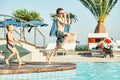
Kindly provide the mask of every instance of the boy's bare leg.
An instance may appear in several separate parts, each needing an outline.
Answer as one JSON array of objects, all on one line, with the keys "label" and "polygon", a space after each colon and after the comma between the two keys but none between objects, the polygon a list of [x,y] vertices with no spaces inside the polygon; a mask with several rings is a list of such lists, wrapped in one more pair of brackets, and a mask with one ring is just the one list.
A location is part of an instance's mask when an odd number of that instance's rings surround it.
[{"label": "boy's bare leg", "polygon": [[50,65],[51,62],[51,59],[56,52],[60,47],[60,45],[57,45],[56,47],[47,58],[47,59]]},{"label": "boy's bare leg", "polygon": [[16,48],[13,48],[9,47],[9,49],[12,53],[9,55],[7,59],[5,59],[5,63],[9,65],[9,61],[16,53],[17,58],[19,63],[17,64],[21,65],[26,63],[23,63],[20,59],[20,57],[18,51],[17,52]]},{"label": "boy's bare leg", "polygon": [[9,60],[16,54],[14,53],[12,53],[7,57],[9,58],[5,59],[6,64],[10,65],[9,64]]},{"label": "boy's bare leg", "polygon": [[63,41],[61,47],[63,49],[64,49],[64,45],[66,41],[67,43],[69,38],[69,33],[66,33],[63,39]]},{"label": "boy's bare leg", "polygon": [[49,54],[51,55],[47,56],[47,59],[50,60],[50,59],[56,52],[57,51],[56,48]]},{"label": "boy's bare leg", "polygon": [[9,64],[9,60],[7,59],[5,59],[5,62],[8,66]]},{"label": "boy's bare leg", "polygon": [[56,47],[52,52],[49,57],[49,60],[48,61],[50,65],[51,61],[51,60],[53,56],[56,52],[58,49]]},{"label": "boy's bare leg", "polygon": [[7,57],[9,58],[5,59],[5,63],[9,65],[9,61],[15,54],[15,52],[13,48],[9,47],[10,52],[13,52]]},{"label": "boy's bare leg", "polygon": [[26,64],[21,61],[19,53],[15,47],[16,56],[18,61],[19,66],[20,65],[23,65]]},{"label": "boy's bare leg", "polygon": [[68,38],[69,40],[70,34],[69,33],[65,33],[65,35],[63,41],[64,43],[65,41],[68,42]]}]

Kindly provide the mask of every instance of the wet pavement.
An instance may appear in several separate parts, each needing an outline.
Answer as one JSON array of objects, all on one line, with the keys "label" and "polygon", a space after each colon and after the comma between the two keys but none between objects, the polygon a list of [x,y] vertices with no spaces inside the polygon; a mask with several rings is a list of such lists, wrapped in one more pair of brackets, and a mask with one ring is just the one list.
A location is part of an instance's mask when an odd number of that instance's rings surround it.
[{"label": "wet pavement", "polygon": [[11,63],[9,64],[11,65],[7,65],[3,63],[0,63],[0,74],[12,74],[25,73],[40,72],[46,72],[55,71],[66,70],[75,69],[76,68],[76,64],[70,63],[60,63],[54,62],[50,64],[49,64],[45,62],[26,62],[26,64],[21,66],[20,67],[17,63],[13,62]]}]

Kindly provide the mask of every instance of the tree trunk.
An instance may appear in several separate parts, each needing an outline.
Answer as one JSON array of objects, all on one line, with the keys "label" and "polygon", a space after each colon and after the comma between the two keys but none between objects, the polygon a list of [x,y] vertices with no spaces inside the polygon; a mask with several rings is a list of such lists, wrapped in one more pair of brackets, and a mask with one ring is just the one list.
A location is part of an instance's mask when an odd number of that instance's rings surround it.
[{"label": "tree trunk", "polygon": [[106,30],[103,22],[98,22],[98,23],[95,29],[94,33],[106,33]]}]

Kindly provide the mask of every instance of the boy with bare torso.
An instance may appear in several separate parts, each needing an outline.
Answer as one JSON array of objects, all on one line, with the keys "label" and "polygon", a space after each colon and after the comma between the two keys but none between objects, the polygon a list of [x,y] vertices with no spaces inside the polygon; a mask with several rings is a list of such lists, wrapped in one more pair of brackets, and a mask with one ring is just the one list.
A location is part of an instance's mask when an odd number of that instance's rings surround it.
[{"label": "boy with bare torso", "polygon": [[15,45],[14,47],[15,43],[20,43],[18,44],[22,45],[14,36],[13,34],[14,28],[12,25],[8,25],[7,28],[8,31],[6,35],[6,40],[7,44],[6,45],[7,49],[12,53],[7,57],[9,58],[5,59],[5,63],[9,65],[9,61],[15,54],[17,56],[18,64],[21,65],[26,64],[22,62],[20,58],[19,53],[15,47]]},{"label": "boy with bare torso", "polygon": [[65,32],[64,31],[65,25],[70,25],[70,15],[64,12],[65,11],[61,8],[59,8],[56,10],[57,16],[56,18],[57,22],[57,30],[56,37],[57,35],[56,46],[54,50],[53,50],[49,56],[47,56],[47,60],[49,60],[49,64],[52,57],[56,52],[59,48],[63,48],[65,40],[67,40],[69,34]]}]

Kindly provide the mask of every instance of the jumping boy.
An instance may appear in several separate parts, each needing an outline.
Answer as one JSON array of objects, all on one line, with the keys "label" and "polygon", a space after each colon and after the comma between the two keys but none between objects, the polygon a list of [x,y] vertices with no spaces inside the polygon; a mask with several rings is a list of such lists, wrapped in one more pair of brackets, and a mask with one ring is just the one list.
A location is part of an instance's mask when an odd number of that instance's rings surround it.
[{"label": "jumping boy", "polygon": [[56,17],[57,23],[57,31],[56,35],[57,39],[56,42],[56,46],[54,50],[53,50],[49,56],[47,56],[47,60],[49,60],[49,64],[52,57],[57,51],[59,48],[63,48],[64,44],[64,43],[67,39],[69,34],[65,32],[64,33],[64,29],[65,25],[70,25],[70,14],[65,13],[63,9],[62,8],[58,8],[56,11],[57,15]]}]

